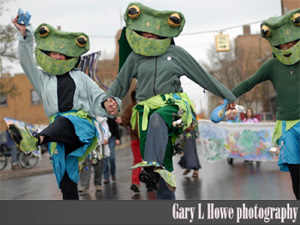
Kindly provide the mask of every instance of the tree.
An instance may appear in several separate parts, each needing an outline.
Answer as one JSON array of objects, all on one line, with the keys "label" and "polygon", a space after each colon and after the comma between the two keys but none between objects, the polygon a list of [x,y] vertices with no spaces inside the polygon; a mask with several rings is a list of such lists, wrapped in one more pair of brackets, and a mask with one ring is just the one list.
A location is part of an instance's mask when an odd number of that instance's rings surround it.
[{"label": "tree", "polygon": [[[209,64],[205,63],[201,63],[206,69],[212,75],[223,84],[230,90],[234,88],[236,85],[245,80],[255,73],[263,63],[267,61],[271,56],[271,52],[265,51],[262,53],[258,54],[259,49],[253,48],[242,48],[238,49],[237,47],[227,52],[216,52],[214,45],[211,45],[207,53]],[[245,107],[251,107],[260,105],[263,111],[270,111],[270,100],[275,96],[274,91],[270,86],[272,86],[265,82],[257,85],[249,92],[239,97],[235,102]],[[220,104],[220,98],[212,95],[210,95],[210,101],[209,110],[211,111]]]},{"label": "tree", "polygon": [[[4,74],[8,74],[10,69],[10,67],[6,66],[3,65],[3,59],[7,60],[8,61],[13,62],[17,60],[17,55],[15,47],[16,43],[16,30],[12,25],[8,24],[9,25],[4,25],[0,24],[0,78],[0,94],[8,96],[6,95],[14,96],[18,94],[18,91],[16,86],[12,81],[5,79],[3,79]],[[0,0],[0,15],[1,17],[3,12],[9,10],[5,8],[5,4],[9,2],[11,0]]]}]

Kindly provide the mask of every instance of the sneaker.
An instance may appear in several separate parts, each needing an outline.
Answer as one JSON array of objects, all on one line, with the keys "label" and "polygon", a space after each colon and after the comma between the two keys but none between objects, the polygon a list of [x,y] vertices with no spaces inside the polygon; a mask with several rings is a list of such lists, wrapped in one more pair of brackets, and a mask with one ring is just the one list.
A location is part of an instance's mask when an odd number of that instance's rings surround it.
[{"label": "sneaker", "polygon": [[112,178],[113,181],[116,181],[116,175],[113,175]]},{"label": "sneaker", "polygon": [[187,169],[186,169],[183,173],[182,175],[186,175],[191,171]]},{"label": "sneaker", "polygon": [[96,185],[96,189],[97,193],[98,191],[102,191],[102,189],[101,185]]},{"label": "sneaker", "polygon": [[14,170],[18,170],[23,169],[17,165],[12,165],[11,169]]},{"label": "sneaker", "polygon": [[38,138],[33,137],[28,129],[26,125],[25,124],[25,128],[20,128],[18,127],[14,124],[10,124],[9,127],[9,131],[11,136],[13,140],[16,144],[20,150],[26,154],[28,154],[38,149]]},{"label": "sneaker", "polygon": [[86,193],[90,190],[87,188],[83,187],[82,186],[80,190],[79,188],[79,193]]},{"label": "sneaker", "polygon": [[141,172],[139,176],[140,181],[146,184],[146,188],[148,189],[157,190],[158,188],[158,187],[160,176],[159,174],[153,171],[154,167],[145,167]]},{"label": "sneaker", "polygon": [[136,184],[132,184],[130,188],[130,190],[131,190],[136,193],[139,193],[140,191],[140,189],[138,185]]},{"label": "sneaker", "polygon": [[109,180],[105,179],[104,180],[104,184],[109,184]]}]

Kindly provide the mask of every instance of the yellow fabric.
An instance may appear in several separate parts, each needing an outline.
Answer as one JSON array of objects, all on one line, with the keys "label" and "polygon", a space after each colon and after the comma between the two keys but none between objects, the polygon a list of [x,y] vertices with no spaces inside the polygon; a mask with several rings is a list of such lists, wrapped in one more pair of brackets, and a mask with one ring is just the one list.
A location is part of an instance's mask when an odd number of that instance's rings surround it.
[{"label": "yellow fabric", "polygon": [[[157,109],[167,105],[174,104],[178,106],[180,111],[181,110],[184,112],[182,116],[182,120],[185,125],[184,129],[189,126],[192,122],[192,114],[189,108],[190,106],[195,111],[194,107],[191,101],[186,93],[174,93],[178,96],[182,99],[178,99],[174,98],[174,94],[173,93],[169,93],[171,94],[157,95],[147,100],[141,102],[136,105],[142,105],[144,109],[143,113],[142,124],[142,129],[144,132],[147,128],[148,124],[148,116],[151,109]],[[136,124],[136,120],[138,116],[138,112],[136,108],[134,106],[132,113],[131,121],[132,129],[135,129]],[[164,100],[162,96],[164,96],[165,100]]]},{"label": "yellow fabric", "polygon": [[[276,143],[278,139],[282,136],[282,122],[284,121],[280,120],[277,120],[275,125],[275,129],[273,135],[272,142],[275,143]],[[298,120],[296,120],[286,121],[286,131],[287,131],[294,126],[300,121],[300,119]]]}]

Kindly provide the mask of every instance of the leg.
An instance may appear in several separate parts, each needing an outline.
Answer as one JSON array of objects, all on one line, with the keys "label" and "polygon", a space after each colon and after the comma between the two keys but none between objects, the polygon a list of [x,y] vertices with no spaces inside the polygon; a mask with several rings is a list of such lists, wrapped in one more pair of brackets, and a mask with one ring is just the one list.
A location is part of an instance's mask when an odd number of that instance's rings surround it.
[{"label": "leg", "polygon": [[109,164],[108,160],[109,162],[109,157],[104,158],[102,159],[103,161],[103,169],[104,183],[109,183],[109,169],[108,162]]},{"label": "leg", "polygon": [[112,175],[112,179],[115,180],[116,171],[116,167],[115,160],[116,162],[115,153],[115,148],[116,144],[115,143],[116,139],[115,135],[114,137],[109,138],[109,142],[110,154],[109,160],[110,168],[110,174]]},{"label": "leg", "polygon": [[87,168],[83,168],[83,170],[80,176],[80,180],[81,188],[79,191],[79,192],[83,192],[88,189],[89,189],[91,173],[91,165],[88,159],[89,158],[85,158],[84,163],[85,163]]},{"label": "leg", "polygon": [[[131,142],[131,146],[133,157],[133,165],[138,164],[136,163],[142,162],[142,159],[139,146],[139,140],[132,140]],[[141,168],[136,168],[138,169],[132,170],[132,175],[131,180],[132,184],[137,184],[139,187],[140,183],[139,178],[140,171],[141,173]]]},{"label": "leg", "polygon": [[101,186],[102,180],[102,173],[103,163],[103,159],[99,160],[97,160],[97,163],[93,165],[94,169],[94,183],[96,187],[99,186]]},{"label": "leg", "polygon": [[287,165],[290,171],[290,173],[292,181],[293,191],[297,200],[300,200],[300,184],[299,186],[300,180],[300,164],[289,164]]},{"label": "leg", "polygon": [[152,162],[152,161],[157,162],[162,165],[163,165],[166,148],[168,140],[168,131],[166,123],[158,113],[153,113],[150,118],[148,125],[147,137],[145,145],[144,160]]},{"label": "leg", "polygon": [[65,172],[65,173],[60,184],[60,188],[63,195],[63,200],[79,200],[77,185],[78,184],[72,181],[71,181],[66,171]]},{"label": "leg", "polygon": [[170,191],[167,186],[164,180],[165,179],[160,178],[159,187],[160,188],[156,191],[157,197],[157,199],[162,199],[175,200],[175,193]]}]

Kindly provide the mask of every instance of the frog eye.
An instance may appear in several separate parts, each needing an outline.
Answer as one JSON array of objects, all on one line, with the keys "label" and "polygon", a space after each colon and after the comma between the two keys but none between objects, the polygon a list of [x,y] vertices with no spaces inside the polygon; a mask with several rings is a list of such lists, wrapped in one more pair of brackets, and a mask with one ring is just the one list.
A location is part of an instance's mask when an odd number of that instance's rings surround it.
[{"label": "frog eye", "polygon": [[46,37],[50,32],[48,28],[49,27],[43,26],[42,25],[39,29],[39,36],[42,37]]},{"label": "frog eye", "polygon": [[140,8],[138,6],[134,5],[133,5],[129,7],[128,10],[128,16],[133,19],[137,18],[140,14]]},{"label": "frog eye", "polygon": [[265,25],[264,24],[261,28],[261,32],[264,37],[270,37],[272,34],[271,30],[270,29],[270,28]]},{"label": "frog eye", "polygon": [[170,15],[168,19],[168,24],[172,27],[176,27],[180,26],[181,19],[180,18],[179,14],[175,13],[171,15]]},{"label": "frog eye", "polygon": [[300,13],[295,13],[292,18],[293,23],[297,26],[300,26]]},{"label": "frog eye", "polygon": [[84,47],[87,43],[87,38],[86,37],[81,35],[81,36],[78,37],[76,41],[76,44],[80,47]]}]

